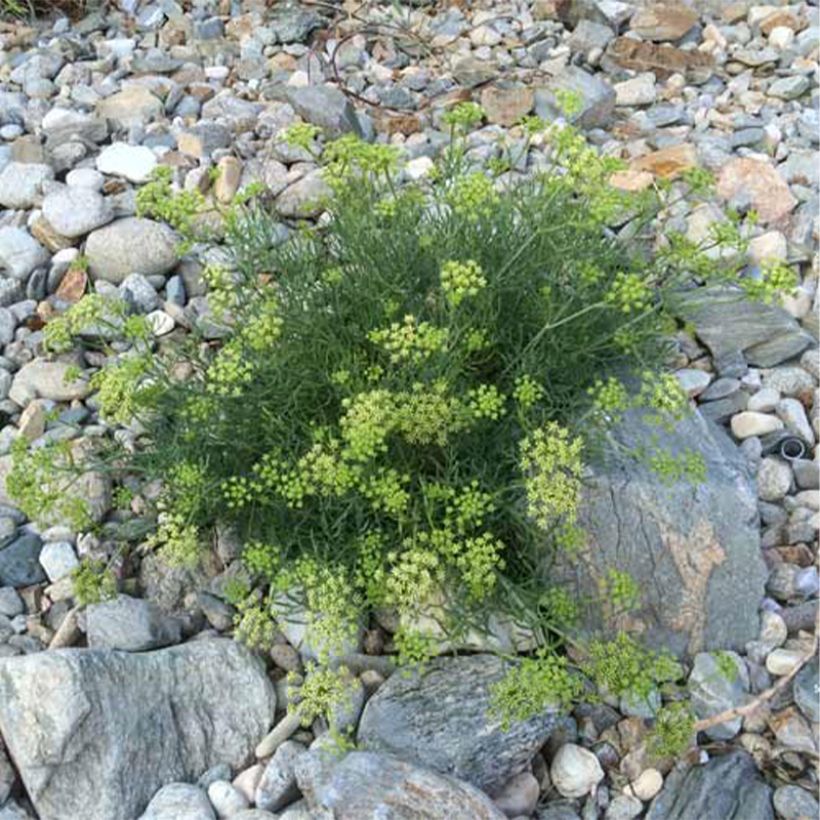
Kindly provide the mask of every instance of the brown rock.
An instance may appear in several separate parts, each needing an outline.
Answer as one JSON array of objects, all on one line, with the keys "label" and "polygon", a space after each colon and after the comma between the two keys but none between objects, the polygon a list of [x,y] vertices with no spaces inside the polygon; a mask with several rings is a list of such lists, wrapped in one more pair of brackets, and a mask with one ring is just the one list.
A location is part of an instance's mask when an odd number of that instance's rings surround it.
[{"label": "brown rock", "polygon": [[694,146],[686,142],[681,144],[658,150],[632,161],[631,167],[633,171],[645,171],[655,176],[674,180],[687,170],[697,167],[697,154]]},{"label": "brown rock", "polygon": [[652,185],[653,181],[653,175],[647,171],[639,171],[629,169],[613,173],[609,181],[612,186],[617,189],[628,192],[636,192],[644,190]]},{"label": "brown rock", "polygon": [[659,3],[640,10],[633,16],[630,25],[631,30],[637,33],[643,38],[658,42],[680,40],[698,21],[699,17],[697,13],[686,6],[676,3]]},{"label": "brown rock", "polygon": [[806,24],[805,20],[799,17],[788,9],[779,9],[774,11],[762,20],[760,24],[760,29],[762,33],[768,36],[775,27],[787,27],[797,32],[803,29]]},{"label": "brown rock", "polygon": [[397,114],[380,109],[376,109],[373,111],[376,130],[380,133],[384,133],[390,135],[398,133],[408,136],[421,130],[421,122],[419,117],[415,114],[407,113]]},{"label": "brown rock", "polygon": [[703,52],[683,50],[670,45],[659,45],[622,37],[613,41],[607,51],[607,57],[621,67],[641,72],[654,71],[658,79],[663,80],[675,73],[683,74],[692,82],[705,82],[714,72],[714,61],[712,56]]},{"label": "brown rock", "polygon": [[719,175],[716,188],[718,195],[737,208],[754,208],[763,224],[776,223],[786,218],[797,205],[797,201],[775,168],[765,161],[751,158],[736,158],[731,160],[724,166]]},{"label": "brown rock", "polygon": [[486,113],[488,122],[506,126],[510,126],[518,122],[525,116],[531,112],[534,104],[534,93],[531,88],[524,86],[514,86],[506,87],[498,85],[492,85],[483,89],[481,93],[480,102]]},{"label": "brown rock", "polygon": [[218,175],[214,187],[214,193],[218,201],[224,204],[230,203],[238,191],[242,172],[242,164],[240,160],[232,156],[227,156],[220,159],[217,165]]},{"label": "brown rock", "polygon": [[88,277],[86,271],[78,267],[71,267],[65,274],[58,287],[55,294],[57,298],[65,302],[74,303],[78,302],[84,294],[87,286]]},{"label": "brown rock", "polygon": [[124,128],[136,124],[144,124],[161,114],[163,107],[162,102],[145,87],[134,85],[126,88],[98,102],[96,108],[97,113],[100,117],[113,121]]},{"label": "brown rock", "polygon": [[68,238],[58,233],[48,221],[41,214],[31,222],[30,228],[32,236],[53,253],[74,246],[77,241]]}]

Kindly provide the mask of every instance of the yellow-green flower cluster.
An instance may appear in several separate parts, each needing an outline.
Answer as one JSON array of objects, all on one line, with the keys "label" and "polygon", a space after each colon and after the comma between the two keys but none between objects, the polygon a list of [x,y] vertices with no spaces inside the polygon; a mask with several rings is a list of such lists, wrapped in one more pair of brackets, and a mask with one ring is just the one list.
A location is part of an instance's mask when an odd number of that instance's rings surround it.
[{"label": "yellow-green flower cluster", "polygon": [[362,492],[370,501],[373,508],[377,511],[382,511],[399,519],[407,509],[410,501],[410,494],[405,488],[410,481],[410,476],[406,474],[400,474],[394,468],[380,468],[362,482]]},{"label": "yellow-green flower cluster", "polygon": [[463,548],[455,559],[455,565],[468,592],[468,596],[474,601],[481,601],[489,595],[495,587],[498,573],[505,565],[502,555],[505,549],[504,543],[488,531],[479,535],[465,539],[463,543]]},{"label": "yellow-green flower cluster", "polygon": [[456,307],[461,304],[464,299],[475,296],[487,285],[487,281],[479,264],[472,260],[461,262],[455,260],[446,262],[442,266],[440,276],[441,286],[447,300],[452,307]]},{"label": "yellow-green flower cluster", "polygon": [[495,508],[491,494],[480,490],[478,480],[473,480],[470,484],[460,489],[442,486],[441,493],[447,500],[445,511],[445,524],[449,527],[454,527],[459,533],[463,533],[470,529],[481,527],[484,522],[484,517],[492,512]]},{"label": "yellow-green flower cluster", "polygon": [[410,444],[431,444],[444,445],[451,434],[463,429],[467,421],[462,403],[455,397],[448,395],[446,383],[439,381],[431,385],[415,383],[409,392],[403,392],[397,396],[395,421],[397,430]]},{"label": "yellow-green flower cluster", "polygon": [[516,402],[525,410],[532,408],[544,395],[544,389],[529,374],[524,374],[516,378],[513,396]]},{"label": "yellow-green flower cluster", "polygon": [[306,668],[304,682],[293,672],[288,677],[288,712],[298,716],[302,725],[308,727],[319,717],[331,722],[332,716],[345,709],[352,700],[354,690],[353,677],[345,666],[335,669],[315,664],[308,664]]},{"label": "yellow-green flower cluster", "polygon": [[604,381],[598,378],[588,392],[592,398],[595,411],[609,421],[616,420],[630,407],[630,400],[626,389],[621,381],[613,377],[609,377]]},{"label": "yellow-green flower cluster", "polygon": [[206,390],[213,395],[225,398],[240,398],[243,394],[243,390],[253,379],[253,366],[246,356],[239,338],[234,338],[223,346],[217,353],[207,370],[207,379]]},{"label": "yellow-green flower cluster", "polygon": [[626,612],[634,610],[639,606],[641,597],[639,586],[633,577],[627,573],[611,567],[599,581],[599,590],[601,597],[609,601],[617,612]]},{"label": "yellow-green flower cluster", "polygon": [[740,283],[744,290],[750,298],[769,303],[775,303],[784,296],[789,296],[793,294],[798,284],[798,276],[793,267],[779,260],[767,260],[761,265],[759,278],[743,278]]},{"label": "yellow-green flower cluster", "polygon": [[147,547],[160,549],[166,561],[174,566],[192,566],[198,563],[201,553],[201,546],[197,527],[186,520],[181,514],[168,512],[161,515],[156,533],[149,538],[146,543]]},{"label": "yellow-green flower cluster", "polygon": [[282,133],[282,140],[288,145],[310,151],[314,148],[314,143],[321,131],[319,127],[309,123],[299,122],[291,125]]},{"label": "yellow-green flower cluster", "polygon": [[474,418],[497,420],[503,415],[506,398],[494,384],[482,384],[478,388],[470,389],[467,393],[467,404],[469,411]]},{"label": "yellow-green flower cluster", "polygon": [[522,440],[520,464],[526,487],[528,512],[538,526],[547,531],[560,517],[570,522],[574,521],[579,501],[580,487],[582,442],[580,438],[572,437],[567,429],[554,422],[550,422]]},{"label": "yellow-green flower cluster", "polygon": [[91,377],[90,384],[97,392],[101,416],[107,420],[124,424],[128,423],[145,403],[146,394],[150,392],[150,385],[145,385],[144,380],[151,367],[151,356],[143,355],[122,357],[116,364],[112,364],[98,371]]},{"label": "yellow-green flower cluster", "polygon": [[342,401],[344,412],[340,421],[342,437],[345,444],[346,455],[353,461],[362,462],[368,461],[387,449],[386,440],[395,422],[395,405],[393,396],[388,390],[378,389],[357,394]]},{"label": "yellow-green flower cluster", "polygon": [[498,201],[498,194],[495,190],[491,179],[480,172],[476,172],[458,177],[453,182],[445,197],[446,201],[457,215],[466,217],[471,221],[477,221],[481,218],[489,216]]},{"label": "yellow-green flower cluster", "polygon": [[412,612],[428,602],[440,588],[444,578],[444,566],[438,554],[429,548],[430,540],[429,533],[419,533],[415,541],[411,539],[403,543],[403,551],[388,553],[388,562],[390,567],[386,577],[385,589],[387,601],[401,611]]},{"label": "yellow-green flower cluster", "polygon": [[656,374],[648,372],[643,374],[641,388],[638,398],[638,405],[654,411],[646,417],[654,424],[662,425],[668,428],[686,416],[690,408],[690,402],[687,394],[677,377],[672,373]]},{"label": "yellow-green flower cluster", "polygon": [[678,455],[666,450],[656,450],[649,459],[649,466],[663,484],[670,486],[680,481],[684,480],[694,484],[704,483],[706,479],[706,466],[703,456],[695,451],[688,449]]},{"label": "yellow-green flower cluster", "polygon": [[480,123],[483,118],[485,113],[482,107],[477,103],[468,101],[464,101],[457,104],[442,116],[442,120],[445,124],[463,129],[468,129]]},{"label": "yellow-green flower cluster", "polygon": [[[85,295],[61,315],[49,320],[44,329],[44,344],[47,351],[62,352],[71,348],[75,336],[95,331],[102,334],[120,332],[126,319],[127,307],[125,301],[94,293]],[[137,317],[141,322],[145,320]]]},{"label": "yellow-green flower cluster", "polygon": [[650,286],[638,273],[632,273],[618,272],[605,297],[606,301],[624,313],[643,312],[651,306],[652,292]]},{"label": "yellow-green flower cluster", "polygon": [[387,328],[372,331],[367,335],[371,341],[379,345],[388,353],[392,364],[408,361],[419,363],[433,354],[447,349],[448,329],[438,327],[426,321],[419,322],[415,316],[409,314],[404,316],[402,323],[394,322]]},{"label": "yellow-green flower cluster", "polygon": [[209,264],[204,267],[201,274],[202,279],[208,289],[208,302],[215,315],[221,317],[236,306],[237,298],[237,288],[231,272],[223,266],[215,264]]},{"label": "yellow-green flower cluster", "polygon": [[185,460],[174,466],[167,478],[168,490],[172,497],[172,505],[174,510],[187,518],[193,517],[200,507],[206,492],[206,484],[207,474],[204,465]]}]

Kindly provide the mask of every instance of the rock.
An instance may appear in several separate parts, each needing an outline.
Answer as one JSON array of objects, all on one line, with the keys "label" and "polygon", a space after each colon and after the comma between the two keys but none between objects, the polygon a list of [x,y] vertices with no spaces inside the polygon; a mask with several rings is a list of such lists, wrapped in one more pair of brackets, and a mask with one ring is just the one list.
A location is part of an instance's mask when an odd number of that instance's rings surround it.
[{"label": "rock", "polygon": [[582,19],[574,29],[569,39],[569,45],[572,51],[586,54],[596,48],[603,50],[614,37],[613,29],[609,26],[587,19]]},{"label": "rock", "polygon": [[25,606],[21,598],[14,588],[10,586],[0,587],[0,614],[10,618],[14,617],[25,612]]},{"label": "rock", "polygon": [[534,103],[534,93],[531,88],[521,85],[504,85],[496,84],[487,86],[481,91],[480,102],[486,114],[488,122],[508,127],[517,123],[532,110]]},{"label": "rock", "polygon": [[784,423],[788,430],[798,436],[805,442],[810,444],[814,442],[815,437],[813,431],[806,414],[803,404],[799,400],[792,398],[784,398],[777,404],[776,411],[778,416]]},{"label": "rock", "polygon": [[660,791],[663,785],[663,776],[656,768],[649,768],[645,770],[629,785],[625,791],[643,802],[647,802],[657,795]]},{"label": "rock", "polygon": [[569,559],[564,553],[545,552],[542,568],[545,583],[562,585],[580,600],[594,600],[610,569],[627,572],[641,589],[641,605],[626,617],[609,612],[605,600],[600,606],[584,608],[581,630],[612,633],[623,628],[639,634],[646,645],[682,656],[711,648],[741,648],[758,636],[758,610],[767,574],[760,554],[756,493],[745,458],[723,431],[695,412],[663,436],[663,448],[675,454],[689,450],[700,454],[706,463],[707,482],[696,487],[684,482],[664,486],[647,466],[622,456],[658,433],[656,427],[632,412],[612,432],[624,449],[612,449],[591,465],[591,474],[584,484],[578,520],[588,539]]},{"label": "rock", "polygon": [[91,233],[86,242],[86,255],[89,261],[89,271],[93,279],[102,279],[118,285],[130,274],[139,273],[148,276],[166,274],[177,264],[177,235],[166,225],[145,218],[125,217]]},{"label": "rock", "polygon": [[776,788],[773,797],[773,804],[778,817],[782,820],[810,820],[817,817],[820,813],[820,806],[817,800],[809,791],[794,785],[787,785]]},{"label": "rock", "polygon": [[621,67],[639,72],[653,72],[659,80],[665,80],[675,74],[684,75],[690,82],[701,83],[706,82],[714,71],[715,62],[713,56],[704,52],[685,50],[670,46],[644,42],[627,37],[620,37],[611,43],[607,50],[605,57],[606,62],[612,62]]},{"label": "rock", "polygon": [[88,605],[86,609],[86,630],[89,647],[97,649],[105,648],[131,652],[139,652],[166,646],[177,643],[181,640],[181,629],[178,621],[163,614],[153,602],[120,594],[114,599]]},{"label": "rock", "polygon": [[255,749],[255,754],[257,758],[263,758],[272,754],[276,749],[299,729],[301,724],[299,715],[295,712],[290,712],[285,714],[282,718],[260,742]]},{"label": "rock", "polygon": [[631,820],[641,814],[643,810],[643,806],[640,800],[634,797],[624,794],[615,797],[610,803],[604,815],[605,820]]},{"label": "rock", "polygon": [[528,816],[533,812],[538,801],[540,790],[538,780],[529,772],[522,772],[511,779],[494,798],[495,805],[508,817]]},{"label": "rock", "polygon": [[181,152],[192,156],[201,158],[211,156],[215,150],[226,148],[230,145],[232,137],[230,131],[226,126],[214,121],[202,120],[189,127],[178,135],[177,140],[178,147]]},{"label": "rock", "polygon": [[63,541],[47,542],[42,548],[39,557],[39,561],[50,581],[55,582],[69,575],[80,564],[71,542]]},{"label": "rock", "polygon": [[793,688],[794,700],[801,712],[813,723],[820,721],[820,703],[818,697],[818,662],[816,658],[810,662],[795,676]]},{"label": "rock", "polygon": [[119,294],[135,312],[142,314],[148,314],[160,304],[158,293],[143,274],[131,274],[125,278],[118,288]]},{"label": "rock", "polygon": [[751,756],[744,751],[734,750],[722,756],[716,757],[704,765],[685,770],[678,768],[670,773],[662,791],[653,802],[646,816],[646,820],[753,820],[775,820],[771,802],[771,791],[758,772]]},{"label": "rock", "polygon": [[656,151],[638,158],[631,163],[631,170],[651,172],[654,176],[666,179],[676,179],[685,172],[697,167],[697,155],[695,147],[689,143],[683,143]]},{"label": "rock", "polygon": [[66,176],[66,184],[71,187],[89,188],[96,191],[101,191],[105,180],[102,174],[91,168],[78,168],[69,172]]},{"label": "rock", "polygon": [[325,201],[332,193],[320,170],[316,170],[309,173],[285,189],[276,200],[276,209],[283,218],[298,219],[318,216],[324,208]]},{"label": "rock", "polygon": [[649,105],[655,102],[657,93],[654,73],[643,73],[631,79],[614,84],[616,95],[616,106],[631,106]]},{"label": "rock", "polygon": [[234,818],[238,812],[248,808],[249,803],[243,795],[229,782],[222,780],[217,780],[209,785],[207,789],[208,797],[219,818]]},{"label": "rock", "polygon": [[[171,781],[189,781],[219,762],[238,768],[245,763],[257,738],[267,730],[275,709],[275,695],[262,667],[245,648],[228,640],[202,640],[154,652],[134,654],[105,650],[68,649],[0,660],[0,731],[15,761],[28,794],[39,814],[57,820],[129,820],[139,814],[159,787]],[[242,697],[225,697],[241,691]]]},{"label": "rock", "polygon": [[88,141],[94,143],[102,142],[108,135],[108,127],[106,121],[72,109],[56,107],[50,110],[43,118],[41,127],[49,145],[58,145],[78,140],[83,142]]},{"label": "rock", "polygon": [[214,185],[214,193],[218,201],[224,204],[229,204],[233,199],[239,189],[242,172],[242,162],[235,157],[231,156],[227,156],[220,159],[217,165],[218,176]]},{"label": "rock", "polygon": [[699,17],[698,13],[692,9],[680,3],[672,2],[654,4],[637,11],[630,21],[630,29],[645,39],[657,42],[676,41],[680,39],[698,23]]},{"label": "rock", "polygon": [[26,281],[33,270],[39,266],[47,264],[49,256],[45,248],[24,229],[4,225],[0,230],[0,275],[22,282]]},{"label": "rock", "polygon": [[490,62],[483,60],[479,60],[472,57],[463,57],[455,62],[452,70],[454,79],[462,86],[468,89],[473,88],[495,78],[496,74],[496,69]]},{"label": "rock", "polygon": [[356,112],[346,95],[337,88],[329,85],[313,85],[301,87],[286,87],[287,100],[299,116],[307,122],[321,127],[332,137],[351,132],[360,137],[364,135]]},{"label": "rock", "polygon": [[43,216],[58,234],[70,238],[79,237],[110,222],[114,217],[114,210],[109,201],[96,191],[89,188],[75,187],[66,187],[47,195],[44,199],[42,208]]},{"label": "rock", "polygon": [[313,815],[331,816],[336,820],[376,820],[389,817],[418,817],[427,820],[500,820],[504,817],[484,794],[470,785],[386,755],[358,751],[347,754],[340,762],[331,753],[312,751],[300,757],[296,764],[297,782]]},{"label": "rock", "polygon": [[804,656],[803,652],[794,649],[776,648],[766,657],[766,669],[774,676],[783,676],[789,674],[802,660]]},{"label": "rock", "polygon": [[307,747],[296,741],[288,740],[280,745],[267,765],[255,790],[254,804],[259,808],[273,812],[277,812],[296,800],[299,794],[294,767],[298,759],[307,752]]},{"label": "rock", "polygon": [[162,114],[163,108],[162,102],[145,87],[138,85],[131,85],[97,103],[96,112],[99,117],[112,122],[120,128],[127,128],[133,125],[144,125]]},{"label": "rock", "polygon": [[789,491],[792,481],[792,472],[789,464],[777,457],[770,456],[763,459],[758,470],[757,479],[758,492],[759,498],[763,501],[773,502],[782,499]]},{"label": "rock", "polygon": [[593,75],[575,66],[568,66],[546,86],[535,91],[535,113],[545,119],[552,119],[561,114],[560,106],[556,98],[556,92],[571,92],[580,98],[580,109],[568,117],[571,122],[585,128],[592,128],[605,125],[610,119],[614,111],[616,96],[614,89],[598,75]]},{"label": "rock", "polygon": [[216,816],[204,791],[198,787],[187,783],[169,783],[158,790],[139,820],[216,820]]},{"label": "rock", "polygon": [[553,784],[561,795],[568,798],[579,798],[591,793],[604,777],[604,773],[596,756],[590,751],[572,743],[567,743],[560,747],[554,757],[550,767],[550,777]]},{"label": "rock", "polygon": [[5,208],[14,209],[28,209],[33,207],[38,203],[43,192],[43,183],[54,179],[54,171],[49,165],[36,163],[9,162],[0,172],[0,205]]},{"label": "rock", "polygon": [[24,533],[0,550],[0,584],[15,587],[22,587],[40,583],[47,579],[39,560],[42,544],[38,535],[31,533]]},{"label": "rock", "polygon": [[298,7],[294,5],[285,5],[275,9],[273,14],[265,21],[279,42],[285,44],[305,41],[313,30],[323,27],[324,21],[315,11]]},{"label": "rock", "polygon": [[712,374],[695,368],[685,368],[675,372],[675,374],[681,386],[690,398],[695,397],[703,393],[712,381]]},{"label": "rock", "polygon": [[[694,665],[687,684],[691,697],[691,704],[698,718],[707,718],[726,710],[742,705],[746,702],[749,689],[749,679],[744,662],[733,652],[722,651],[715,653],[700,652],[695,656]],[[709,737],[716,740],[729,740],[741,730],[742,718],[738,717],[705,730]]]},{"label": "rock", "polygon": [[767,161],[746,157],[732,159],[722,167],[715,187],[718,195],[734,207],[742,211],[752,207],[757,213],[762,224],[777,223],[785,219],[798,203],[780,174]]},{"label": "rock", "polygon": [[157,165],[156,155],[150,148],[117,142],[105,147],[96,160],[96,167],[100,173],[122,177],[132,182],[141,183],[148,181]]},{"label": "rock", "polygon": [[793,751],[801,752],[813,756],[817,753],[816,734],[795,707],[790,707],[772,715],[768,721],[768,727],[774,734],[779,745]]},{"label": "rock", "polygon": [[479,655],[435,659],[420,673],[391,676],[368,701],[359,725],[358,741],[363,749],[389,753],[467,781],[491,795],[496,793],[515,775],[523,771],[537,750],[546,740],[559,721],[557,714],[550,709],[526,721],[517,722],[506,731],[502,729],[500,720],[490,713],[490,686],[504,676],[507,667],[497,656]]},{"label": "rock", "polygon": [[810,82],[807,76],[799,75],[793,75],[775,80],[768,88],[766,93],[770,96],[785,100],[793,100],[805,93],[810,88]]},{"label": "rock", "polygon": [[49,399],[53,401],[68,402],[86,397],[91,389],[87,381],[80,379],[71,380],[67,378],[71,373],[71,364],[61,361],[50,361],[43,359],[35,359],[25,365],[15,374],[9,396],[19,406],[24,407],[33,399]]},{"label": "rock", "polygon": [[746,299],[738,289],[706,287],[692,290],[680,296],[676,305],[676,312],[680,317],[694,326],[698,337],[709,349],[715,358],[726,357],[741,351],[749,364],[762,367],[771,367],[795,356],[816,343],[812,336],[801,328],[798,322],[782,308]]},{"label": "rock", "polygon": [[784,428],[782,422],[774,416],[759,412],[749,411],[744,411],[733,416],[731,420],[731,429],[734,436],[740,440],[756,436],[764,435]]}]

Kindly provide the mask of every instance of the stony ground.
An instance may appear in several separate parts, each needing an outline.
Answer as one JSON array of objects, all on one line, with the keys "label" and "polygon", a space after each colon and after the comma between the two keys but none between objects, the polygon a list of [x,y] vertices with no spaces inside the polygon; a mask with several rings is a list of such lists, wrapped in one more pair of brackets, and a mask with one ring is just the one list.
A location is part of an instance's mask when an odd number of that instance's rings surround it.
[{"label": "stony ground", "polygon": [[[233,611],[220,595],[238,553],[229,536],[221,537],[205,569],[194,574],[161,567],[153,556],[119,564],[121,595],[81,611],[75,604],[69,574],[82,557],[114,556],[117,544],[58,525],[39,532],[0,494],[0,657],[0,777],[0,817],[119,820],[424,817],[565,820],[813,818],[817,816],[818,702],[815,634],[818,604],[818,253],[818,13],[814,4],[771,5],[713,0],[648,7],[618,0],[507,0],[424,4],[211,2],[123,0],[120,10],[0,29],[0,473],[8,469],[8,449],[19,435],[35,443],[114,432],[99,420],[87,383],[62,378],[71,363],[90,373],[102,363],[92,352],[49,360],[42,351],[42,325],[89,289],[119,295],[137,312],[150,314],[158,341],[182,332],[206,313],[200,268],[219,248],[199,246],[179,262],[169,226],[135,216],[135,193],[159,163],[172,167],[179,183],[227,203],[239,187],[258,180],[271,190],[284,235],[295,219],[319,216],[311,204],[325,186],[312,164],[276,139],[282,129],[300,118],[334,133],[354,132],[405,147],[410,177],[425,175],[445,140],[439,117],[454,101],[476,99],[490,121],[469,138],[474,161],[495,157],[500,136],[521,140],[514,123],[529,112],[554,119],[556,90],[574,89],[583,99],[576,121],[601,151],[629,161],[614,183],[635,190],[698,165],[715,173],[715,202],[671,205],[657,227],[703,238],[725,205],[759,212],[745,275],[753,277],[767,258],[784,259],[799,268],[802,285],[780,306],[757,306],[724,291],[699,290],[681,310],[692,332],[679,337],[679,377],[713,428],[701,421],[677,434],[705,451],[713,473],[709,490],[670,497],[636,478],[587,513],[602,550],[616,537],[639,544],[631,571],[641,578],[648,552],[671,561],[651,602],[652,632],[689,654],[687,686],[700,719],[752,703],[699,735],[699,747],[677,765],[646,756],[646,705],[613,702],[576,709],[568,721],[546,713],[504,732],[487,718],[487,686],[502,673],[492,654],[441,658],[421,677],[390,676],[389,631],[374,623],[345,661],[358,677],[356,701],[336,718],[337,728],[358,726],[359,750],[341,759],[320,756],[327,726],[302,727],[286,713],[285,672],[302,670],[309,653],[300,624],[288,623],[263,663],[230,639]],[[112,519],[110,487],[98,480],[84,488],[100,518]],[[649,499],[657,527],[618,530]],[[545,160],[536,143],[515,170],[536,170]],[[729,659],[737,675],[715,674]]]}]

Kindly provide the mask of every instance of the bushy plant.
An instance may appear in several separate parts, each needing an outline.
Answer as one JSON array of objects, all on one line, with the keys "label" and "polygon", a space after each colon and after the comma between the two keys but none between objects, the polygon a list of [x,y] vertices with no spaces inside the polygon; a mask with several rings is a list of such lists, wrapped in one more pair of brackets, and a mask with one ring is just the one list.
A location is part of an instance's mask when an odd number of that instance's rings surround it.
[{"label": "bushy plant", "polygon": [[[421,660],[436,643],[412,624],[434,604],[439,627],[453,640],[503,610],[549,650],[561,628],[555,616],[573,609],[561,591],[539,588],[534,571],[548,549],[571,549],[581,536],[575,522],[586,455],[627,408],[641,406],[663,425],[686,413],[687,399],[674,377],[662,372],[669,346],[671,294],[701,279],[733,276],[734,271],[711,263],[679,236],[653,254],[639,241],[627,248],[609,228],[629,221],[641,231],[667,193],[626,194],[607,185],[618,161],[600,157],[570,128],[550,128],[530,118],[521,132],[551,144],[553,169],[520,179],[505,170],[515,163],[497,163],[496,177],[473,166],[463,135],[482,113],[468,105],[448,116],[455,140],[429,180],[404,181],[397,150],[344,137],[321,147],[316,129],[299,125],[290,138],[321,158],[332,192],[321,227],[298,225],[286,242],[277,243],[274,217],[255,204],[237,204],[225,225],[232,264],[205,269],[215,323],[225,330],[218,344],[195,327],[185,342],[159,350],[137,321],[92,297],[47,327],[47,336],[56,346],[106,316],[130,338],[133,346],[94,376],[103,416],[139,430],[138,445],[125,453],[116,443],[95,453],[129,473],[165,481],[153,544],[181,560],[195,560],[204,533],[218,522],[234,525],[243,540],[252,587],[239,608],[249,634],[265,638],[286,594],[308,608],[309,633],[322,661],[329,660],[373,608],[391,608],[400,615],[395,644],[403,659]],[[168,174],[142,190],[143,207],[177,216],[180,228],[192,223],[196,202],[167,203]],[[702,476],[703,467],[691,453],[679,464],[656,443],[649,453],[668,474]],[[628,604],[636,590],[615,574],[602,592]],[[572,689],[562,668],[544,659],[565,696]],[[712,244],[743,243],[736,223]]]}]

